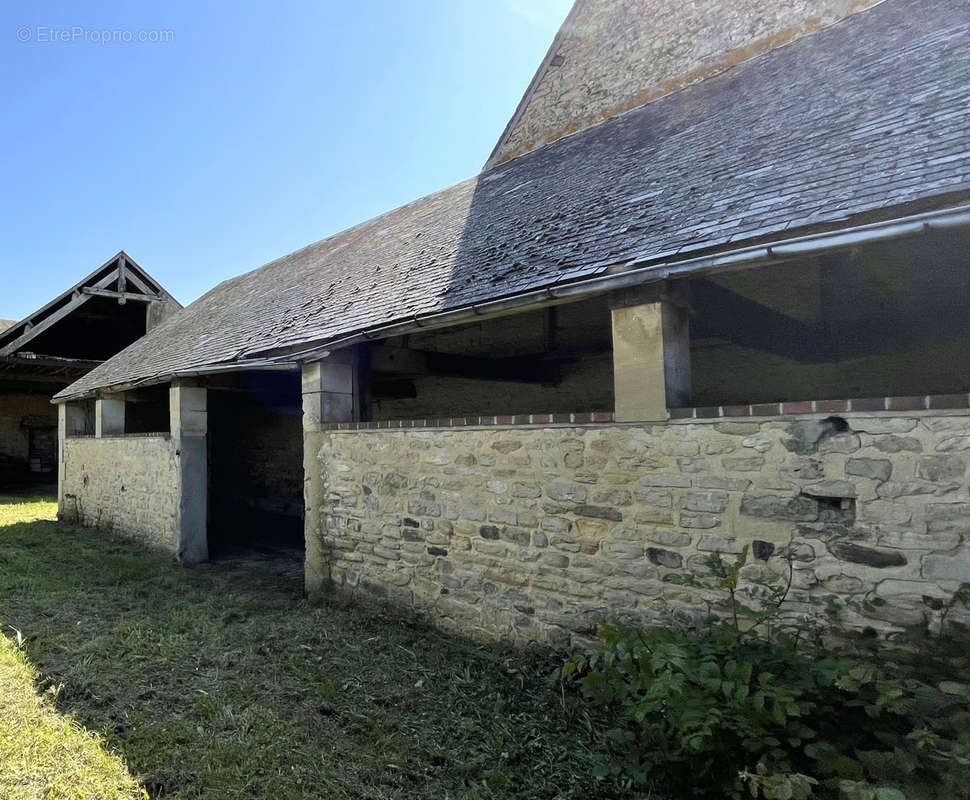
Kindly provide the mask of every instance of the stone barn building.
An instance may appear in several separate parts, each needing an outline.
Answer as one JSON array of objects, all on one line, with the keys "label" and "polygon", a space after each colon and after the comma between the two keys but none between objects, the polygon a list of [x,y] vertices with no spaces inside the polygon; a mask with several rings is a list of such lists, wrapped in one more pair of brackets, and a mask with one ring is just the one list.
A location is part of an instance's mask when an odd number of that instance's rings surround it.
[{"label": "stone barn building", "polygon": [[[818,0],[681,3],[640,0],[578,0],[481,174],[227,281],[58,394],[62,443],[60,511],[64,518],[109,527],[193,562],[249,546],[305,545],[306,590],[372,597],[419,610],[440,625],[469,635],[576,646],[609,616],[653,622],[704,607],[707,596],[689,585],[713,553],[748,553],[744,581],[793,577],[788,610],[809,615],[838,599],[844,624],[889,632],[927,620],[925,597],[948,598],[970,577],[970,303],[966,289],[970,245],[970,6],[963,0]],[[129,435],[130,399],[148,392],[167,407],[169,427],[153,436]],[[79,435],[90,402],[95,402],[96,436]]]},{"label": "stone barn building", "polygon": [[[57,480],[57,409],[50,404],[52,396],[142,336],[181,306],[149,275],[122,251],[75,285],[21,321],[0,320],[0,489],[21,485],[53,483]],[[93,402],[84,413],[87,426],[93,434]]]}]

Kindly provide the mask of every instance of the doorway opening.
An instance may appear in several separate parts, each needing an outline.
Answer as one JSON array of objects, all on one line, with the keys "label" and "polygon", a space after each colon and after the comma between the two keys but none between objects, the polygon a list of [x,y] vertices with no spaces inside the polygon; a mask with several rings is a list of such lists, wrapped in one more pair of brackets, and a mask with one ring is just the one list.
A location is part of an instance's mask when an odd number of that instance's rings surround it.
[{"label": "doorway opening", "polygon": [[290,558],[302,560],[304,551],[303,448],[301,382],[299,370],[242,372],[208,387],[208,468],[209,494],[208,546],[210,560]]}]

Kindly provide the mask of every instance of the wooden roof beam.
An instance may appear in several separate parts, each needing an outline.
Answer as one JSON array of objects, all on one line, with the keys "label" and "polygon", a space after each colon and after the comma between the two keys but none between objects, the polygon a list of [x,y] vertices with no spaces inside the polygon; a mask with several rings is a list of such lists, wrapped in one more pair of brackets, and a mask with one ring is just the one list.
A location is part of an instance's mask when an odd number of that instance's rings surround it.
[{"label": "wooden roof beam", "polygon": [[77,291],[68,303],[30,327],[22,334],[0,350],[0,356],[12,355],[31,340],[63,319],[76,310],[91,298],[87,295]]},{"label": "wooden roof beam", "polygon": [[85,295],[117,299],[121,305],[129,300],[137,302],[149,303],[159,301],[163,298],[155,294],[149,295],[145,294],[86,287],[81,287],[80,292]]}]

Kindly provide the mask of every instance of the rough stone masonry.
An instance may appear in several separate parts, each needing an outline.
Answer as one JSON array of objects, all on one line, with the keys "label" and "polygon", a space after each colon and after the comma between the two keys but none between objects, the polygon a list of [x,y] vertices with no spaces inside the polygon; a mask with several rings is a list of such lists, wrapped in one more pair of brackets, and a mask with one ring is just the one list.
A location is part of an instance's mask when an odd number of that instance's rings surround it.
[{"label": "rough stone masonry", "polygon": [[652,424],[421,430],[307,431],[305,441],[307,520],[307,588],[312,597],[329,590],[366,595],[420,611],[442,628],[476,637],[572,647],[584,645],[602,619],[617,618],[648,624],[669,622],[673,616],[702,614],[721,594],[684,584],[685,576],[704,577],[712,552],[733,559],[748,544],[744,583],[761,580],[784,584],[793,565],[786,614],[821,617],[831,598],[838,600],[842,625],[889,634],[907,627],[938,624],[935,600],[947,601],[970,576],[970,504],[967,469],[970,458],[970,416],[939,412],[899,414],[677,422]]},{"label": "rough stone masonry", "polygon": [[128,436],[97,438],[89,437],[67,438],[62,442],[67,454],[62,467],[63,519],[68,522],[115,531],[125,537],[153,548],[178,553],[177,518],[180,490],[177,447],[169,436]]}]

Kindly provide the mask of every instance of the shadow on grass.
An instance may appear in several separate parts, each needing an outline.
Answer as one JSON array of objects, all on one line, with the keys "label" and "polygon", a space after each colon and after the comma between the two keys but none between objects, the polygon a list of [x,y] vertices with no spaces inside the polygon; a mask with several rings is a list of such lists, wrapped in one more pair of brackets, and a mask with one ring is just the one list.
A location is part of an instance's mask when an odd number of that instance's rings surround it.
[{"label": "shadow on grass", "polygon": [[591,779],[593,742],[584,719],[564,712],[544,679],[554,664],[548,657],[479,646],[366,609],[309,606],[303,599],[301,580],[289,566],[271,563],[181,568],[169,558],[109,538],[104,534],[42,520],[0,526],[0,621],[24,632],[28,656],[45,678],[41,689],[58,686],[57,709],[71,714],[118,749],[154,798],[326,798],[482,797],[565,798],[608,795]]}]

